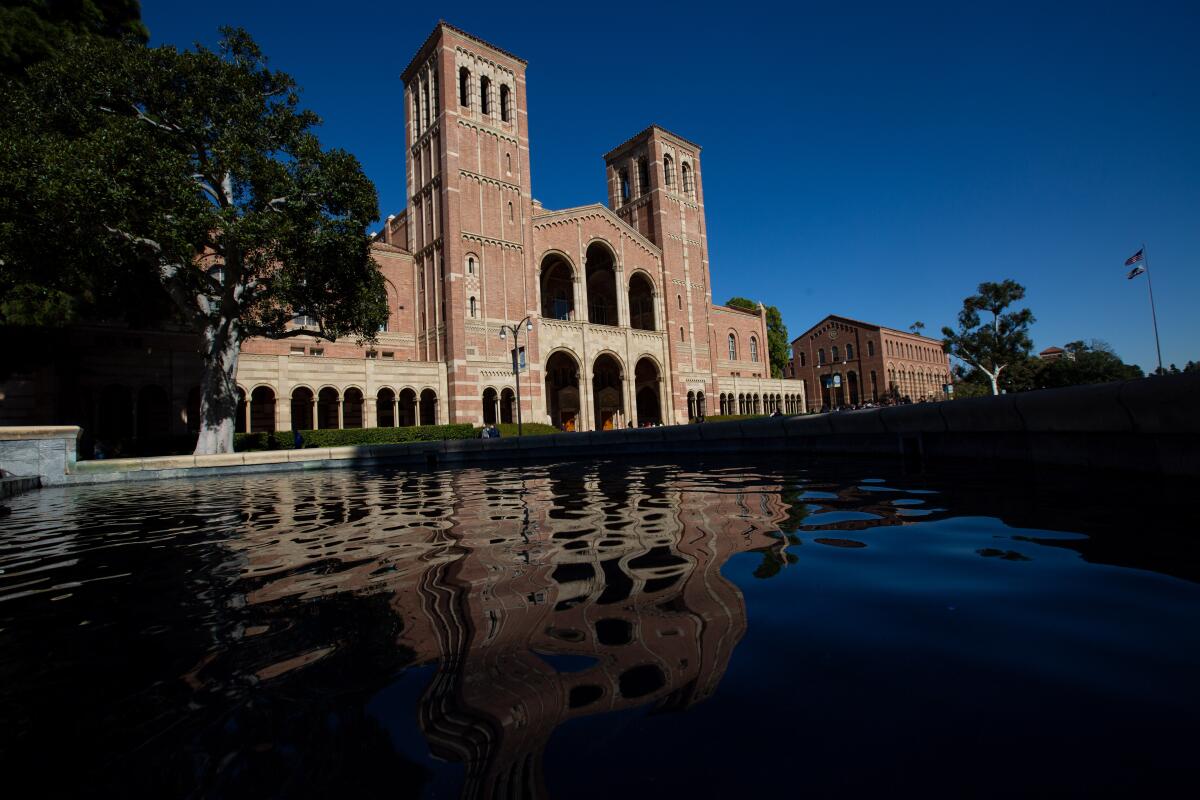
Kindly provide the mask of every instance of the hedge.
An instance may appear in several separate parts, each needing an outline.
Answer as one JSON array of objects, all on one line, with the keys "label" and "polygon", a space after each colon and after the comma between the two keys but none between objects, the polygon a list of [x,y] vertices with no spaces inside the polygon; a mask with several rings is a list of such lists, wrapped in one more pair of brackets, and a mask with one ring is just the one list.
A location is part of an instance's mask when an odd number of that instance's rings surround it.
[{"label": "hedge", "polygon": [[[751,414],[747,415],[719,415],[705,416],[704,422],[717,422],[743,420],[758,419],[768,416],[764,414]],[[692,420],[695,422],[699,420]]]},{"label": "hedge", "polygon": [[[561,431],[553,426],[545,423],[529,422],[522,423],[522,436],[536,436],[560,433]],[[501,433],[501,437],[514,437],[518,435],[516,423],[499,423],[498,427]]]},{"label": "hedge", "polygon": [[[468,439],[477,437],[477,430],[470,424],[451,424],[402,427],[300,430],[304,448],[316,448],[398,443],[422,441],[439,441],[447,439]],[[240,452],[245,451],[287,449],[293,449],[293,434],[289,431],[270,433],[265,432],[234,434],[234,450]]]}]

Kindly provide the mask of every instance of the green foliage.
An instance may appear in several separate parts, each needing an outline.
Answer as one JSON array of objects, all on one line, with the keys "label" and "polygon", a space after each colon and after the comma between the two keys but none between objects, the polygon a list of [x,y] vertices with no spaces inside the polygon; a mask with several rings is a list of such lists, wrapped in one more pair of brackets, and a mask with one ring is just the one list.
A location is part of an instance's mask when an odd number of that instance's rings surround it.
[{"label": "green foliage", "polygon": [[[563,432],[553,426],[545,423],[529,422],[522,423],[522,436],[536,436],[554,434]],[[496,426],[500,431],[502,438],[507,437],[514,437],[518,435],[516,423],[501,423]]]},{"label": "green foliage", "polygon": [[[999,377],[998,385],[1003,391],[1010,393],[1046,388],[1057,388],[1132,379],[1143,377],[1143,372],[1137,365],[1126,365],[1107,343],[1098,340],[1072,342],[1063,347],[1074,358],[1066,357],[1048,360],[1027,356],[1014,361]],[[956,369],[956,399],[991,394],[990,380],[982,370],[960,368]]]},{"label": "green foliage", "polygon": [[[789,339],[786,325],[778,308],[772,305],[764,305],[767,327],[767,345],[770,365],[771,377],[782,378],[784,364],[788,362]],[[727,301],[726,306],[744,309],[750,311],[757,312],[759,303],[743,297],[733,297]]]},{"label": "green foliage", "polygon": [[95,36],[129,40],[145,44],[149,34],[141,21],[139,0],[0,0],[0,74],[19,77],[31,66],[49,57],[78,37]]},{"label": "green foliage", "polygon": [[[371,340],[387,316],[384,281],[371,256],[366,226],[378,216],[376,191],[353,156],[341,150],[323,150],[312,130],[320,119],[299,106],[298,88],[290,75],[270,70],[260,49],[243,30],[224,29],[220,51],[153,48],[95,37],[74,37],[61,52],[29,69],[25,82],[8,82],[0,99],[0,278],[0,324],[66,322],[78,314],[112,318],[152,297],[170,296],[183,321],[203,336],[200,452],[228,451],[237,404],[233,379],[240,342],[251,335],[277,338],[300,335]],[[315,329],[288,328],[288,323],[301,309],[318,321]]]},{"label": "green foliage", "polygon": [[[304,448],[317,448],[434,441],[475,438],[477,431],[471,424],[426,425],[425,426],[306,430],[300,431]],[[280,432],[272,433],[259,432],[235,434],[234,447],[237,452],[248,451],[293,449],[293,432]]]},{"label": "green foliage", "polygon": [[[1024,298],[1025,288],[1009,278],[999,283],[985,282],[979,285],[977,294],[965,298],[958,316],[958,330],[943,326],[944,346],[947,352],[980,371],[988,377],[993,395],[999,392],[999,377],[1014,364],[1027,358],[1032,345],[1028,330],[1035,319],[1030,309],[1008,310],[1011,305]],[[987,318],[981,318],[981,312],[986,314]]]}]

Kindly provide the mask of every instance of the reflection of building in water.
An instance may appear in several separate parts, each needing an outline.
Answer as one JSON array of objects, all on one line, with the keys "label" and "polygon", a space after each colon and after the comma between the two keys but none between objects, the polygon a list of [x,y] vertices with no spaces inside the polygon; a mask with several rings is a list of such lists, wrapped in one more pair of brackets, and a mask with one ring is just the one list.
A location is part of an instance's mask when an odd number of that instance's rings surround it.
[{"label": "reflection of building in water", "polygon": [[[435,755],[466,764],[468,796],[542,794],[541,754],[556,726],[572,718],[655,703],[661,709],[685,709],[713,694],[747,625],[742,593],[719,570],[733,553],[784,547],[776,532],[789,512],[777,485],[734,486],[724,491],[691,491],[675,472],[653,467],[610,481],[593,465],[567,465],[536,470],[534,477],[483,487],[477,471],[403,476],[396,482],[370,481],[351,499],[342,488],[280,482],[264,500],[258,521],[282,533],[241,543],[251,604],[341,592],[386,592],[403,625],[396,645],[416,652],[416,662],[440,665],[421,702],[420,725]],[[324,650],[311,655],[289,653],[286,660],[263,671],[271,676],[312,663]]]}]

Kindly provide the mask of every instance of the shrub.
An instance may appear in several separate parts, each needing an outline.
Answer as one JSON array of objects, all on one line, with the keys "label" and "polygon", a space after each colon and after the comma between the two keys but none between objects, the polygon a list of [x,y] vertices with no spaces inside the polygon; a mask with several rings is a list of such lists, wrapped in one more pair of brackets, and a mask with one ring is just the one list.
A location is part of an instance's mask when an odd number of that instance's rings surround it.
[{"label": "shrub", "polygon": [[[398,443],[424,441],[439,441],[447,439],[468,439],[477,436],[474,427],[469,424],[452,424],[405,427],[300,430],[304,448],[316,448]],[[235,451],[293,449],[293,434],[289,431],[272,433],[235,434]]]},{"label": "shrub", "polygon": [[[522,424],[522,436],[535,436],[561,433],[558,429],[551,425],[544,423],[526,422]],[[516,423],[499,423],[498,427],[501,433],[501,437],[514,437],[518,435]]]}]

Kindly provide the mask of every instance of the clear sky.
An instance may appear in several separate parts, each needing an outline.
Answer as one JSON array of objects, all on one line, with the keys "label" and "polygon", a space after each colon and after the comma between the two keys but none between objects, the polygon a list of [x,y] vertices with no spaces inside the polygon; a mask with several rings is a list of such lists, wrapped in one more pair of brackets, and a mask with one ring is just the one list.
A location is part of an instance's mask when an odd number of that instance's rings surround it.
[{"label": "clear sky", "polygon": [[249,29],[277,67],[293,74],[304,89],[304,103],[323,117],[322,141],[355,152],[378,187],[383,215],[405,207],[401,72],[440,17],[527,59],[533,191],[548,209],[606,201],[602,154],[653,122],[703,145],[702,164],[715,302],[739,295],[779,306],[793,337],[830,312],[902,329],[921,319],[931,333],[954,321],[962,300],[982,281],[1012,277],[1027,287],[1036,349],[1077,339],[1104,338],[1127,361],[1153,368],[1154,345],[1145,277],[1127,281],[1122,261],[1146,242],[1156,291],[1164,363],[1200,359],[1200,14],[1199,2],[920,2],[612,4],[610,13],[593,3],[430,3],[280,0],[142,0],[153,44],[214,43],[222,23]]}]

